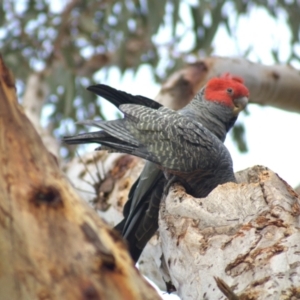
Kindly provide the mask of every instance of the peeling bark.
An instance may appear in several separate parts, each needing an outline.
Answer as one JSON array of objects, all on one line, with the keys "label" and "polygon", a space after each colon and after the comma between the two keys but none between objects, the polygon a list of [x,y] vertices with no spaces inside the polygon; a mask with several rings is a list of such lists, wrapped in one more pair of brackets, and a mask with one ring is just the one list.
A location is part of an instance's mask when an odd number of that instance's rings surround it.
[{"label": "peeling bark", "polygon": [[58,166],[55,157],[47,151],[36,131],[16,101],[14,82],[11,75],[0,59],[0,158],[1,162],[0,175],[0,254],[1,258],[0,287],[0,299],[160,299],[156,292],[141,276],[134,266],[120,237],[106,225],[86,203],[82,201],[70,186]]},{"label": "peeling bark", "polygon": [[177,185],[172,187],[160,210],[159,227],[165,264],[161,267],[168,272],[172,282],[182,299],[227,299],[222,292],[226,292],[226,286],[230,288],[231,296],[235,295],[241,299],[291,299],[300,297],[300,266],[299,259],[300,247],[299,243],[300,235],[299,227],[300,199],[290,186],[269,169],[259,166],[237,173],[240,184],[229,183],[219,186],[207,197],[202,199],[196,199],[186,194],[183,188]]}]

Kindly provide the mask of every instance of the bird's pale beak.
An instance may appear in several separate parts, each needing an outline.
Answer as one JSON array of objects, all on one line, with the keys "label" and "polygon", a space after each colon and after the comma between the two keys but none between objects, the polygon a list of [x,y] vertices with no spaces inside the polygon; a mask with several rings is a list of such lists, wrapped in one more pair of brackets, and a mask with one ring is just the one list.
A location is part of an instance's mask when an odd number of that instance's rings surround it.
[{"label": "bird's pale beak", "polygon": [[233,100],[235,106],[234,111],[234,113],[238,114],[241,111],[245,108],[248,102],[249,98],[245,96],[244,97],[240,97]]}]

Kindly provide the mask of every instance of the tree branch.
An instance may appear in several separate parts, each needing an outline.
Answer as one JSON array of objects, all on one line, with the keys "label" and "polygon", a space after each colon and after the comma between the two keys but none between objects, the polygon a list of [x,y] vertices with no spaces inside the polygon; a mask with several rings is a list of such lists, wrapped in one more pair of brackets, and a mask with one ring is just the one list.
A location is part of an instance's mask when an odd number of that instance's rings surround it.
[{"label": "tree branch", "polygon": [[300,237],[299,225],[300,205],[299,197],[288,184],[267,168],[257,166],[236,174],[240,184],[229,183],[218,187],[210,193],[208,197],[201,199],[196,199],[186,194],[183,188],[177,185],[172,188],[160,209],[159,228],[162,246],[162,250],[166,264],[161,267],[168,271],[173,283],[182,299],[225,299],[221,291],[217,286],[214,277],[218,277],[229,286],[233,296],[237,295],[242,299],[266,299],[271,296],[273,300],[280,295],[289,295],[289,298],[298,297],[300,282],[299,260],[298,255],[300,248],[298,241]]},{"label": "tree branch", "polygon": [[214,57],[208,57],[174,73],[163,86],[156,99],[165,105],[174,109],[179,109],[186,105],[206,82],[212,77],[217,76],[223,73],[228,72],[243,77],[247,86],[250,91],[250,99],[251,103],[255,103],[263,105],[268,105],[294,112],[300,112],[300,72],[288,65],[279,65],[267,66],[260,64],[251,62],[242,58]]}]

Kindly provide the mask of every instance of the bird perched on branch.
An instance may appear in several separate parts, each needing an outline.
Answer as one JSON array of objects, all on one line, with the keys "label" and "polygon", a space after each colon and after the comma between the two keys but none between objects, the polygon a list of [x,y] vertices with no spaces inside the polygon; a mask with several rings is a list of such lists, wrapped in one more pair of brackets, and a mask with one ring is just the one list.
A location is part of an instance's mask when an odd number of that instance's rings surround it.
[{"label": "bird perched on branch", "polygon": [[248,101],[249,93],[241,78],[226,74],[219,78],[212,78],[207,84],[186,107],[176,112],[162,106],[158,103],[145,97],[131,95],[104,85],[95,85],[87,89],[105,98],[118,107],[125,115],[124,119],[112,121],[103,121],[99,122],[89,121],[84,124],[100,127],[101,131],[83,134],[71,137],[65,137],[64,141],[69,144],[92,143],[101,143],[100,150],[104,149],[122,152],[142,157],[149,161],[146,165],[139,178],[131,189],[128,202],[124,208],[125,219],[116,227],[128,242],[131,255],[135,261],[137,261],[145,245],[158,228],[158,216],[159,204],[165,187],[176,181],[184,185],[188,193],[196,197],[204,197],[219,184],[235,180],[230,155],[222,142],[225,140],[226,134],[233,125],[240,111],[244,109]]}]

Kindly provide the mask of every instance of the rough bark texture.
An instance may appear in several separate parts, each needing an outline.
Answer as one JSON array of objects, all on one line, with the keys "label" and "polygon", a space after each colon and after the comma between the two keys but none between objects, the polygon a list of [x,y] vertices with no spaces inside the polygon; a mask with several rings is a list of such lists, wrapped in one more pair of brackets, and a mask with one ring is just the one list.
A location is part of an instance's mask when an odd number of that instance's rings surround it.
[{"label": "rough bark texture", "polygon": [[0,299],[156,299],[160,298],[154,290],[140,275],[134,266],[121,239],[99,218],[95,212],[82,201],[70,186],[64,176],[60,171],[55,157],[46,150],[40,138],[16,101],[14,82],[8,71],[0,59],[0,159],[1,163],[0,174],[0,247],[1,262],[0,267]]},{"label": "rough bark texture", "polygon": [[167,273],[182,299],[226,299],[223,292],[231,299],[298,299],[300,295],[300,266],[299,259],[300,247],[299,243],[300,237],[299,225],[300,205],[299,197],[288,184],[267,168],[257,166],[236,174],[240,184],[231,183],[219,186],[207,197],[202,199],[196,199],[186,194],[183,188],[177,185],[171,189],[160,210],[160,218],[159,222],[164,264],[161,268]]}]

